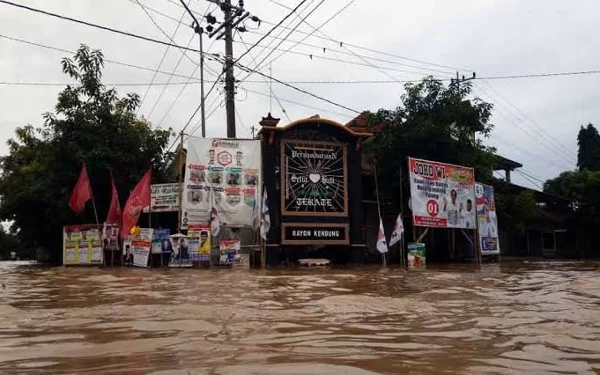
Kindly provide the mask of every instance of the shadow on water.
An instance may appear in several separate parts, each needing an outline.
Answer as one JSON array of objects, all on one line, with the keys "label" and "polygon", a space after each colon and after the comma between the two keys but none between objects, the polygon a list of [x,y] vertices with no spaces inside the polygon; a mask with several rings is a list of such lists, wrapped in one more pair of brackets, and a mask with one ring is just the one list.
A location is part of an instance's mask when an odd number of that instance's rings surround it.
[{"label": "shadow on water", "polygon": [[499,264],[432,265],[427,271],[407,272],[394,268],[383,270],[377,267],[337,267],[329,269],[252,270],[168,270],[75,268],[46,268],[11,262],[0,263],[0,277],[4,286],[0,291],[0,373],[115,373],[282,374],[511,373],[591,373],[600,372],[600,281],[597,263],[526,260],[504,260]]}]

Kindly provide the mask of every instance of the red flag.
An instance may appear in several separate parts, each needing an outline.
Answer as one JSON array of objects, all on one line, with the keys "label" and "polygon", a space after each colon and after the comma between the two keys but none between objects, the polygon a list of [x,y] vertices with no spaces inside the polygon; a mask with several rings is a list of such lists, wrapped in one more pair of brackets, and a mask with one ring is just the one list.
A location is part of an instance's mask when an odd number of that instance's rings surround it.
[{"label": "red flag", "polygon": [[137,224],[140,214],[145,207],[150,205],[150,192],[151,170],[150,168],[138,183],[131,193],[123,209],[123,216],[121,232],[121,237],[124,238],[129,232],[132,227]]},{"label": "red flag", "polygon": [[68,204],[71,209],[78,215],[84,210],[86,202],[92,198],[91,188],[87,172],[86,166],[84,162],[77,182],[71,195]]},{"label": "red flag", "polygon": [[118,192],[116,188],[112,172],[110,169],[111,185],[111,201],[106,221],[107,224],[119,224],[121,216],[121,210],[118,196]]}]

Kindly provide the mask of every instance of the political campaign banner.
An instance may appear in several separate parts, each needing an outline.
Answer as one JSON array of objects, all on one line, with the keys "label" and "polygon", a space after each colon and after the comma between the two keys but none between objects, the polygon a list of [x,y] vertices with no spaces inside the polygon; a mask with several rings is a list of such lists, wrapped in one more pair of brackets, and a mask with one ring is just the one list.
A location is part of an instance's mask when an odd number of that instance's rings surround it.
[{"label": "political campaign banner", "polygon": [[188,245],[190,252],[190,260],[198,262],[207,262],[211,260],[211,240],[210,227],[207,223],[202,225],[190,225],[188,228]]},{"label": "political campaign banner", "polygon": [[103,227],[102,234],[103,246],[105,250],[109,250],[114,251],[119,249],[119,226],[116,224],[109,224],[105,223]]},{"label": "political campaign banner", "polygon": [[188,237],[183,234],[179,233],[170,236],[172,252],[169,261],[168,267],[173,268],[192,267],[193,265],[192,261],[190,258],[190,253]]},{"label": "political campaign banner", "polygon": [[494,190],[492,186],[476,183],[475,187],[476,199],[476,204],[479,240],[480,247],[482,255],[491,255],[500,254],[500,250],[499,235],[497,221],[496,209],[494,197]]},{"label": "political campaign banner", "polygon": [[152,254],[158,254],[162,253],[171,252],[172,250],[170,238],[171,233],[170,229],[154,229],[152,235],[152,245],[151,250]]},{"label": "political campaign banner", "polygon": [[63,265],[97,265],[102,263],[103,257],[103,242],[100,228],[94,224],[89,224],[85,225],[72,225],[63,227]]},{"label": "political campaign banner", "polygon": [[153,228],[140,228],[138,233],[134,236],[129,235],[127,239],[124,242],[123,251],[124,261],[124,265],[128,266],[143,267],[148,267],[148,263],[152,244],[153,234]]},{"label": "political campaign banner", "polygon": [[411,199],[411,204],[414,225],[424,227],[476,229],[475,195],[474,170],[470,168],[418,159],[409,158],[409,172]]},{"label": "political campaign banner", "polygon": [[[168,183],[164,184],[151,184],[151,203],[150,207],[152,212],[175,212],[179,211],[180,183]],[[149,209],[147,206],[143,211],[148,213]]]},{"label": "political campaign banner", "polygon": [[252,226],[254,200],[260,198],[261,174],[261,149],[259,140],[190,138],[187,146],[186,167],[182,200],[182,228],[187,229],[189,225],[196,225],[208,223],[211,209],[210,194],[212,188],[216,207],[221,225],[232,227],[248,227]]},{"label": "political campaign banner", "polygon": [[408,252],[407,256],[408,264],[408,269],[411,270],[422,269],[426,268],[426,249],[425,244],[421,243],[408,243]]},{"label": "political campaign banner", "polygon": [[239,263],[240,259],[240,254],[241,244],[239,239],[224,239],[220,240],[219,247],[219,251],[220,255],[219,260],[219,264],[225,264],[223,265]]}]

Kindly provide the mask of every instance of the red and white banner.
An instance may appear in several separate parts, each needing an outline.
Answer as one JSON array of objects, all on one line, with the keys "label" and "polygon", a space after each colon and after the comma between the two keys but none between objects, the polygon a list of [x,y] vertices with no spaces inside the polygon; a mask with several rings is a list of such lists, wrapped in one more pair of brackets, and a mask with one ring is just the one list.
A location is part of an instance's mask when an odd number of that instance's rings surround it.
[{"label": "red and white banner", "polygon": [[450,228],[475,229],[476,225],[474,170],[470,168],[418,159],[409,158],[409,174],[413,222],[415,226]]}]

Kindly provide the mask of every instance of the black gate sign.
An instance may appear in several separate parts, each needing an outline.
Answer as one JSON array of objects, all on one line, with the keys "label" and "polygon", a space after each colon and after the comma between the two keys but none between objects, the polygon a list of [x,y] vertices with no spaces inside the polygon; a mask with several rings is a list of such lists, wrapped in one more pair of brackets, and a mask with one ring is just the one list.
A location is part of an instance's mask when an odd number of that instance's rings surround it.
[{"label": "black gate sign", "polygon": [[347,152],[345,144],[309,141],[282,141],[281,145],[282,205],[282,211],[284,215],[304,216],[347,216],[348,212],[347,179]]}]

